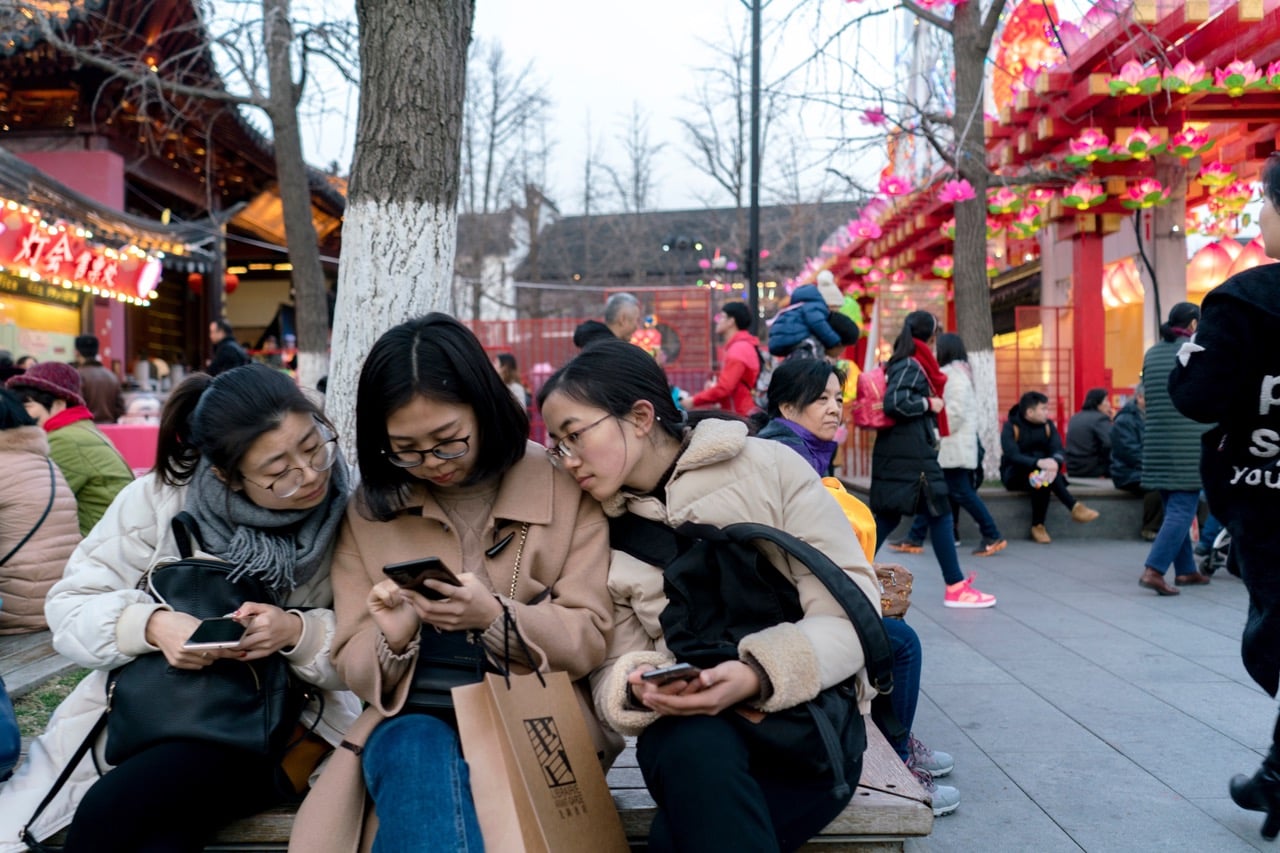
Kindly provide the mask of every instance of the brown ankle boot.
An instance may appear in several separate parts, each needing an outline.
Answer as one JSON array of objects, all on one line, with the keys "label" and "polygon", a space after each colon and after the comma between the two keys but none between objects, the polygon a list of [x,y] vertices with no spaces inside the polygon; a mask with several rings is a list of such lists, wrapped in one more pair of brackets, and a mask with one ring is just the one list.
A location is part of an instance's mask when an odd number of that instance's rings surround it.
[{"label": "brown ankle boot", "polygon": [[1052,540],[1043,524],[1039,524],[1031,526],[1030,533],[1032,540],[1040,544],[1050,544]]},{"label": "brown ankle boot", "polygon": [[1099,518],[1099,512],[1088,507],[1081,502],[1077,502],[1071,509],[1071,516],[1074,521],[1081,523],[1087,523]]}]

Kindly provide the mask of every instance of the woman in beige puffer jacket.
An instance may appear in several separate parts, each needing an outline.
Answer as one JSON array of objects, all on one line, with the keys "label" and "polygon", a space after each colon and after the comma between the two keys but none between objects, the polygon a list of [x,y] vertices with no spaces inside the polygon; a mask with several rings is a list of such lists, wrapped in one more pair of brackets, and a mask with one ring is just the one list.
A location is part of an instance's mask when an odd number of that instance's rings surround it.
[{"label": "woman in beige puffer jacket", "polygon": [[0,470],[5,474],[0,480],[0,558],[9,553],[31,532],[48,506],[48,513],[34,533],[0,568],[0,634],[28,633],[45,629],[44,602],[49,588],[61,578],[67,560],[80,541],[76,500],[58,467],[49,461],[49,446],[44,432],[26,413],[13,392],[0,389]]}]

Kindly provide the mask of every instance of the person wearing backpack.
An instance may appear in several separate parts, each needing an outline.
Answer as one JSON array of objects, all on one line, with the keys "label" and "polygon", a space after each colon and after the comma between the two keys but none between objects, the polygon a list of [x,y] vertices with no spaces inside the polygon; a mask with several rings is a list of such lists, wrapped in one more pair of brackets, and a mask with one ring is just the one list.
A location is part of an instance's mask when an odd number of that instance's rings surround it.
[{"label": "person wearing backpack", "polygon": [[1001,481],[1007,490],[1029,492],[1031,496],[1031,539],[1040,544],[1052,543],[1045,525],[1051,493],[1067,508],[1073,521],[1085,524],[1096,519],[1099,513],[1074,498],[1069,491],[1066,478],[1059,470],[1064,460],[1064,450],[1059,431],[1048,415],[1048,397],[1039,391],[1027,391],[1010,411],[1001,433],[1002,456],[1000,466]]},{"label": "person wearing backpack", "polygon": [[715,331],[724,343],[719,374],[707,387],[692,397],[691,405],[696,408],[715,406],[744,416],[749,414],[756,408],[753,393],[763,362],[757,337],[750,332],[751,316],[748,306],[743,301],[730,301],[723,306],[716,319]]},{"label": "person wearing backpack", "polygon": [[[794,850],[823,828],[849,803],[862,758],[845,754],[846,787],[838,791],[827,776],[795,769],[794,755],[786,762],[768,760],[739,718],[755,720],[774,712],[783,713],[853,680],[843,702],[856,713],[868,713],[873,692],[863,646],[843,604],[814,572],[771,546],[760,546],[779,594],[786,590],[802,604],[798,621],[778,620],[745,633],[722,662],[662,686],[645,680],[642,673],[673,663],[668,643],[681,636],[667,631],[663,565],[615,548],[607,581],[614,600],[614,626],[604,665],[591,675],[597,712],[615,732],[638,736],[637,759],[658,809],[648,839],[653,851]],[[538,394],[554,460],[602,505],[614,523],[652,523],[673,530],[688,522],[715,527],[750,521],[793,534],[831,559],[849,593],[878,617],[880,609],[876,577],[841,509],[802,457],[779,443],[748,437],[746,423],[709,413],[681,414],[672,402],[662,369],[635,347],[606,341],[587,349],[554,374]],[[742,588],[725,591],[751,595],[760,585],[744,579]],[[805,754],[821,751],[825,743],[815,737]],[[672,630],[690,628],[677,620]]]},{"label": "person wearing backpack", "polygon": [[996,597],[973,587],[974,574],[964,577],[956,551],[948,486],[938,459],[939,437],[951,434],[943,397],[947,376],[939,367],[933,349],[939,328],[938,320],[928,311],[915,311],[908,314],[885,369],[886,382],[882,413],[894,422],[879,431],[873,450],[870,505],[877,521],[877,542],[885,542],[904,516],[926,514],[933,548],[945,581],[944,606],[955,608],[987,608],[996,605]]}]

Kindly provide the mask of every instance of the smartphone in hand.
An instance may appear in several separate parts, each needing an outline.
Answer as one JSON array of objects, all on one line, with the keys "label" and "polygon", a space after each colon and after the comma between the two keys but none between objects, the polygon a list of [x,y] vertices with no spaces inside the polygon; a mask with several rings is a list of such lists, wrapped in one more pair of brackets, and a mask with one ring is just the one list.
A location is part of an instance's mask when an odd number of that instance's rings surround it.
[{"label": "smartphone in hand", "polygon": [[701,670],[697,667],[687,663],[678,663],[647,671],[641,674],[641,679],[645,682],[661,686],[677,680],[691,680],[699,675]]},{"label": "smartphone in hand", "polygon": [[247,627],[229,616],[202,620],[196,630],[184,643],[183,649],[194,650],[237,648],[241,642]]},{"label": "smartphone in hand", "polygon": [[429,579],[459,587],[463,584],[438,556],[424,558],[385,565],[382,572],[403,588],[412,590],[431,600],[443,600],[446,596],[426,586],[423,581]]}]

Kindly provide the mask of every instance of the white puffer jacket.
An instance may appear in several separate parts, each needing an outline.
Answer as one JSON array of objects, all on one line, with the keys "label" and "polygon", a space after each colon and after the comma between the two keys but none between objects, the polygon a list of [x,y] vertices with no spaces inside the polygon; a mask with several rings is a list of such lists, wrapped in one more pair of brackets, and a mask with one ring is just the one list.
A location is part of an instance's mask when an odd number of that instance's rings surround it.
[{"label": "white puffer jacket", "polygon": [[[0,787],[0,853],[22,853],[28,848],[19,840],[22,828],[105,708],[106,673],[142,654],[160,652],[145,640],[145,625],[153,611],[166,608],[136,586],[149,568],[180,558],[169,522],[184,506],[186,489],[166,486],[151,473],[125,487],[70,558],[63,578],[49,592],[46,611],[56,650],[82,666],[94,669],[56,710],[46,731],[32,743],[27,757],[12,778]],[[335,623],[327,570],[292,592],[286,606],[314,608],[296,612],[303,618],[303,638],[286,656],[298,677],[323,689],[323,714],[314,732],[336,746],[361,709],[358,699],[344,688],[329,658]],[[69,824],[81,799],[99,776],[87,756],[35,825],[32,833],[43,840]],[[309,726],[315,719],[315,705],[304,710],[303,723]],[[100,766],[109,767],[101,756],[102,738],[95,747]]]},{"label": "white puffer jacket", "polygon": [[976,469],[978,464],[977,455],[978,440],[977,431],[977,418],[978,414],[976,394],[968,362],[955,361],[940,368],[948,376],[944,391],[944,400],[950,434],[941,439],[938,460],[939,466],[944,469]]}]

